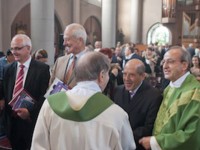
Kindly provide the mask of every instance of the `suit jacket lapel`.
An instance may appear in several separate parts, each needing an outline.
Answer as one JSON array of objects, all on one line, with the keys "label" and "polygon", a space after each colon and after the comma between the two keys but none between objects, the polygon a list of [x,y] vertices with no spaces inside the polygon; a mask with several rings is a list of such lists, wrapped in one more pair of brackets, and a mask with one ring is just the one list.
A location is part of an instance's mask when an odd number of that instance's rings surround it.
[{"label": "suit jacket lapel", "polygon": [[130,99],[130,102],[127,108],[127,112],[129,112],[137,106],[137,103],[140,103],[140,97],[142,96],[141,93],[141,92],[145,90],[146,86],[146,84],[144,80],[143,82],[139,88],[138,89],[134,96]]},{"label": "suit jacket lapel", "polygon": [[30,85],[31,81],[31,79],[35,78],[33,77],[31,77],[34,73],[35,72],[34,61],[35,60],[31,59],[30,65],[28,70],[25,82],[24,86],[26,90]]},{"label": "suit jacket lapel", "polygon": [[[10,80],[11,80],[10,84],[11,82],[11,87],[13,87],[13,88],[12,92],[13,92],[15,84],[16,77],[17,71],[17,62],[14,62],[13,65],[12,69],[13,68],[11,71]],[[12,95],[13,93],[10,94]]]},{"label": "suit jacket lapel", "polygon": [[129,91],[126,90],[124,86],[123,87],[122,92],[123,94],[121,99],[120,97],[120,101],[119,105],[127,112],[129,112],[127,110],[129,109],[130,105],[130,96]]}]

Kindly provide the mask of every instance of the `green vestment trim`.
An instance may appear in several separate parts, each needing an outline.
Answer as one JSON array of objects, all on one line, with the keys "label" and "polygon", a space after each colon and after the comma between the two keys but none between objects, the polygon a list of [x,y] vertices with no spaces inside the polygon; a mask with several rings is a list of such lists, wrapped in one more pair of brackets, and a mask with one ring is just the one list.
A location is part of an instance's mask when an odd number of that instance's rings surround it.
[{"label": "green vestment trim", "polygon": [[[172,116],[173,116],[177,113],[178,109],[180,106],[188,104],[190,100],[199,101],[200,101],[199,84],[196,80],[192,75],[188,75],[188,76],[180,88],[173,88],[169,86],[165,89],[163,99],[163,101],[160,107],[160,109],[157,115],[156,122],[155,120],[154,126],[153,135],[156,135],[160,133],[163,128],[168,122]],[[191,82],[193,83],[195,84],[191,84]],[[175,93],[173,92],[176,91]],[[189,85],[191,86],[188,86]]]},{"label": "green vestment trim", "polygon": [[188,75],[182,85],[178,88],[167,87],[164,92],[164,98],[157,116],[154,126],[153,134],[162,150],[190,150],[188,149],[196,150],[200,150],[200,140],[199,136],[200,130],[200,85],[193,75]]},{"label": "green vestment trim", "polygon": [[114,103],[107,97],[101,93],[99,92],[91,96],[86,103],[81,109],[77,111],[72,109],[70,105],[69,106],[68,98],[65,92],[60,92],[58,93],[57,93],[48,97],[48,101],[50,106],[55,113],[59,116],[64,119],[81,122],[86,121],[88,121],[94,118],[100,114],[110,106]]}]

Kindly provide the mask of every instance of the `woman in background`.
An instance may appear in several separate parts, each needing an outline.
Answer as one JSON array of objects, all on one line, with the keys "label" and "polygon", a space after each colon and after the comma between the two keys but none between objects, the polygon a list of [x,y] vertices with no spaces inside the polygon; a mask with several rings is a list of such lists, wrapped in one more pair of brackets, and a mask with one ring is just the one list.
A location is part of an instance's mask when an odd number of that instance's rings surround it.
[{"label": "woman in background", "polygon": [[192,57],[192,66],[190,70],[191,73],[195,76],[198,81],[200,81],[200,58],[196,55]]},{"label": "woman in background", "polygon": [[36,51],[35,52],[32,56],[33,58],[34,59],[44,63],[47,63],[48,59],[48,54],[46,50],[44,49],[40,49]]},{"label": "woman in background", "polygon": [[121,80],[119,79],[122,78],[122,74],[120,65],[117,63],[111,63],[112,59],[112,57],[113,53],[111,49],[107,48],[103,48],[98,51],[104,54],[109,58],[111,65],[111,67],[109,73],[109,80],[107,85],[104,91],[102,92],[106,95],[111,98],[113,97],[113,94],[115,86],[117,86],[119,82],[117,82]]}]

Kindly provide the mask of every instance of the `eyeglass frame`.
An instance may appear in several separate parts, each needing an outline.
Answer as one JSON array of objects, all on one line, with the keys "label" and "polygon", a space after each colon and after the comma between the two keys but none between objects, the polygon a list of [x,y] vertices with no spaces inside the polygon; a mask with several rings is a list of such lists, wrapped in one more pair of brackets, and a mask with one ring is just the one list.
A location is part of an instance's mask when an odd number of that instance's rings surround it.
[{"label": "eyeglass frame", "polygon": [[15,51],[13,50],[18,51],[19,51],[28,45],[24,45],[26,46],[18,47],[10,48],[10,51]]}]

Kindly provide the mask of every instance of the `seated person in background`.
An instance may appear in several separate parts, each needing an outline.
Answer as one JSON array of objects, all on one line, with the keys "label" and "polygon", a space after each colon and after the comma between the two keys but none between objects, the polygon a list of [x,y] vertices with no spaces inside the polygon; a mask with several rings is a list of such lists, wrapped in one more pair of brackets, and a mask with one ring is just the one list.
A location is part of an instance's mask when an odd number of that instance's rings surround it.
[{"label": "seated person in background", "polygon": [[134,136],[136,144],[137,149],[135,150],[144,150],[144,148],[140,145],[139,144],[139,139],[143,137],[148,135],[152,135],[152,131],[155,119],[161,103],[162,97],[160,91],[159,91],[153,87],[146,81],[145,80],[145,67],[143,63],[143,62],[138,59],[132,59],[127,62],[124,69],[123,75],[124,85],[119,86],[115,88],[113,101],[121,107],[128,113],[131,126]]},{"label": "seated person in background", "polygon": [[9,48],[6,53],[6,56],[4,56],[1,58],[0,59],[0,80],[4,79],[3,78],[3,67],[7,64],[9,64],[15,61],[15,59],[11,51],[10,50]]},{"label": "seated person in background", "polygon": [[156,53],[152,47],[147,47],[147,49],[143,52],[143,56],[145,60],[145,61],[150,67],[151,71],[152,72],[148,74],[148,76],[153,77],[155,77],[156,76],[155,67],[157,63],[158,57]]},{"label": "seated person in background", "polygon": [[109,80],[107,85],[104,91],[102,92],[106,95],[111,98],[112,97],[113,97],[114,88],[122,82],[124,82],[120,80],[122,80],[122,73],[120,65],[117,63],[111,63],[112,58],[112,54],[113,54],[111,49],[107,48],[103,48],[98,51],[104,54],[108,57],[111,64],[111,67],[109,71]]},{"label": "seated person in background", "polygon": [[[0,59],[0,91],[2,91],[1,87],[2,89],[3,74],[3,69],[5,65],[6,67],[6,65],[11,63],[15,61],[15,59],[11,51],[10,50],[9,48],[6,53],[6,56],[4,56],[1,58]],[[4,111],[1,112],[2,108],[0,106],[0,135],[5,134],[5,127],[4,129],[5,125],[4,114],[3,115]]]},{"label": "seated person in background", "polygon": [[192,73],[196,78],[200,83],[200,71],[195,71]]},{"label": "seated person in background", "polygon": [[36,51],[33,55],[33,57],[34,59],[44,63],[47,63],[48,61],[48,54],[46,50],[44,49],[40,49]]},{"label": "seated person in background", "polygon": [[198,81],[200,81],[200,58],[199,57],[195,55],[195,56],[192,57],[192,67],[190,68],[190,72],[195,76]]},{"label": "seated person in background", "polygon": [[118,106],[115,104],[107,97],[101,93],[107,84],[109,77],[108,73],[110,66],[110,62],[106,56],[98,52],[88,52],[80,58],[75,67],[75,77],[77,81],[77,85],[70,90],[52,95],[45,101],[42,107],[38,118],[33,136],[31,150],[39,150],[43,149],[48,150],[63,150],[67,149],[72,150],[88,150],[90,149],[95,150],[99,149],[100,150],[135,150],[135,144],[128,119],[128,115]]},{"label": "seated person in background", "polygon": [[100,41],[96,41],[94,45],[95,49],[93,50],[98,52],[102,47],[102,42]]},{"label": "seated person in background", "polygon": [[199,57],[195,55],[195,56],[192,57],[192,68],[191,66],[190,71],[193,75],[194,71],[195,73],[200,72],[200,58]]}]

